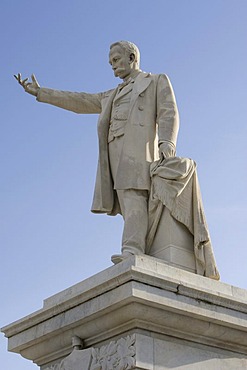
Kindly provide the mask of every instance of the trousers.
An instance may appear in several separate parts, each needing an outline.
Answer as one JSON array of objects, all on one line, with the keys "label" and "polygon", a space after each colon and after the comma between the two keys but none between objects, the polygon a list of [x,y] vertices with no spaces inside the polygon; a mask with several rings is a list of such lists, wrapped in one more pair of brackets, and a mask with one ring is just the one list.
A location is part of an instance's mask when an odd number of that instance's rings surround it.
[{"label": "trousers", "polygon": [[[115,189],[117,193],[119,203],[124,222],[122,241],[122,253],[127,252],[133,254],[140,254],[145,253],[147,232],[148,228],[148,198],[149,194],[148,190],[128,189],[123,190],[119,189]],[[124,135],[114,138],[108,145],[111,171],[114,183],[115,182],[119,161],[123,145]],[[133,177],[137,175],[133,173]]]}]

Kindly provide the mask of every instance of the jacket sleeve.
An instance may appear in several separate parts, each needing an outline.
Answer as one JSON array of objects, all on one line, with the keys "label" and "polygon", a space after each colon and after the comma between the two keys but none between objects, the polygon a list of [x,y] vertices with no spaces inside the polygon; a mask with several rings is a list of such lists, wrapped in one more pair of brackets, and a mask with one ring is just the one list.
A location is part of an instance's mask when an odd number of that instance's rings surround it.
[{"label": "jacket sleeve", "polygon": [[171,143],[176,146],[177,137],[179,128],[179,116],[175,96],[170,82],[167,76],[163,74],[159,76],[157,84],[157,118],[158,130],[159,144],[163,143],[163,142],[167,141]]},{"label": "jacket sleeve", "polygon": [[36,99],[40,102],[46,103],[68,110],[72,111],[76,113],[84,113],[88,114],[99,113],[101,112],[101,101],[105,93],[92,94],[81,92],[82,93],[63,91],[55,90],[47,88],[40,88]]}]

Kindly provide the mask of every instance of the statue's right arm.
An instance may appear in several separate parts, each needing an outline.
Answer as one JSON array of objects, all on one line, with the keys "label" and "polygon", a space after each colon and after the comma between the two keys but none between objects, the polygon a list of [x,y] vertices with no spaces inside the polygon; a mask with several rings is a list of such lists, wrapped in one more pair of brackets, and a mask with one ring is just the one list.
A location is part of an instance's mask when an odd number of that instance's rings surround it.
[{"label": "statue's right arm", "polygon": [[55,90],[47,88],[40,88],[40,89],[37,95],[37,101],[54,105],[61,108],[72,111],[76,113],[84,113],[88,114],[95,113],[101,113],[101,103],[102,95],[101,93],[97,94],[90,94],[81,92],[79,93],[75,92],[63,91]]},{"label": "statue's right arm", "polygon": [[76,113],[88,113],[86,114],[95,113],[101,113],[101,101],[104,96],[104,93],[92,94],[84,93],[82,92],[80,93],[56,90],[48,88],[41,88],[37,81],[36,77],[33,74],[31,77],[33,82],[29,83],[27,79],[22,80],[20,73],[15,77],[24,90],[28,93],[32,95],[36,96],[37,101],[46,103],[51,104],[64,109],[72,111]]}]

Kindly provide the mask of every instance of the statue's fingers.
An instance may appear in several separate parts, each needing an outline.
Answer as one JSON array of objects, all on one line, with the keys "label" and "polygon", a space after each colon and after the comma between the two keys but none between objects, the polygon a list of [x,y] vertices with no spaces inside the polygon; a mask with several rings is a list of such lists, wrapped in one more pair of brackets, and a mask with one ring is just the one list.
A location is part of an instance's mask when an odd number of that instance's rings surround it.
[{"label": "statue's fingers", "polygon": [[19,72],[18,75],[14,75],[14,76],[19,83],[21,82],[21,75]]},{"label": "statue's fingers", "polygon": [[28,78],[27,78],[22,81],[22,85],[23,84],[27,83],[25,82],[28,81]]},{"label": "statue's fingers", "polygon": [[31,75],[32,82],[38,85],[37,79],[36,78],[34,74]]}]

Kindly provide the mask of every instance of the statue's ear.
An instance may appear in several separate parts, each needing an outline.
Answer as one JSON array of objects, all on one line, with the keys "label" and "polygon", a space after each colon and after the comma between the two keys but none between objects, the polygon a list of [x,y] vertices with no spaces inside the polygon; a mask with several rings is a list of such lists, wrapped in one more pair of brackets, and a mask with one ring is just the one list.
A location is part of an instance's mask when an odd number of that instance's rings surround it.
[{"label": "statue's ear", "polygon": [[131,53],[129,57],[130,64],[131,63],[132,63],[136,61],[136,57],[135,57],[134,53]]}]

